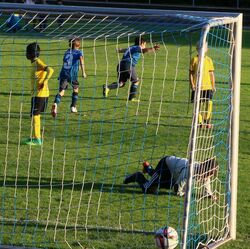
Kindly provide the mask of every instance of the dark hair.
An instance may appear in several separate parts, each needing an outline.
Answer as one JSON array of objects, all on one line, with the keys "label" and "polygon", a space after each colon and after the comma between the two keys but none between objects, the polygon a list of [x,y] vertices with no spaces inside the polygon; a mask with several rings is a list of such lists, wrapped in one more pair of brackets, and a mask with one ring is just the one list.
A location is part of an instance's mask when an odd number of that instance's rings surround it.
[{"label": "dark hair", "polygon": [[34,43],[30,43],[26,48],[26,58],[30,60],[35,58],[38,57],[39,57],[40,53],[40,47],[38,43],[36,42],[32,42]]},{"label": "dark hair", "polygon": [[215,157],[211,158],[208,158],[200,164],[195,173],[201,177],[204,178],[206,178],[217,174],[219,167],[218,162],[217,162]]},{"label": "dark hair", "polygon": [[140,36],[138,37],[136,37],[134,41],[134,45],[138,45],[137,46],[141,45],[141,44],[146,42],[146,40]]},{"label": "dark hair", "polygon": [[73,49],[75,48],[77,43],[80,43],[81,39],[79,38],[72,38],[70,39],[69,40],[69,47]]}]

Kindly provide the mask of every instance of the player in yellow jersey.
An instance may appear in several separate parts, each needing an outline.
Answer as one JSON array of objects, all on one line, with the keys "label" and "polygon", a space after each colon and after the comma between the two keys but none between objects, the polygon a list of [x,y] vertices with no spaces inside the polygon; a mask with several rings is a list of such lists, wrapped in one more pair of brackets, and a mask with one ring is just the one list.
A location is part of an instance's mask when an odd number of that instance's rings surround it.
[{"label": "player in yellow jersey", "polygon": [[[215,86],[215,82],[214,67],[212,59],[206,55],[206,53],[208,50],[207,43],[205,43],[205,54],[203,66],[202,75],[201,89],[200,98],[201,100],[200,105],[200,109],[198,119],[199,127],[205,127],[210,128],[212,127],[211,122],[212,111],[213,101],[212,103],[213,94],[216,90]],[[192,94],[191,101],[195,100],[194,99],[194,95],[197,85],[197,73],[199,61],[199,56],[197,55],[191,59],[190,64],[189,77],[190,83],[192,90]],[[197,46],[198,55],[200,51],[199,44],[199,43],[198,42]]]},{"label": "player in yellow jersey", "polygon": [[32,137],[23,143],[30,145],[41,145],[42,143],[40,127],[40,113],[45,112],[48,101],[49,93],[48,81],[51,77],[54,71],[51,67],[47,66],[42,60],[38,58],[40,54],[40,47],[38,43],[35,42],[28,45],[26,49],[26,58],[31,61],[31,97],[32,95],[31,102],[31,115],[33,122],[33,129],[34,129]]}]

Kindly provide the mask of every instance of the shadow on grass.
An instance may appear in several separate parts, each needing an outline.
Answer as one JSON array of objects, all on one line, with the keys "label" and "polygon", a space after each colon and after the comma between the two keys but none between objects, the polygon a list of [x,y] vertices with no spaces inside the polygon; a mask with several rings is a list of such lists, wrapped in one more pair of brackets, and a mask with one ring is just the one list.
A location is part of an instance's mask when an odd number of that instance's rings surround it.
[{"label": "shadow on grass", "polygon": [[[62,185],[62,181],[53,179],[53,183],[50,185],[51,178],[41,178],[41,179],[34,177],[23,177],[19,176],[17,182],[15,181],[15,177],[10,177],[8,176],[6,181],[1,180],[0,183],[1,186],[5,186],[7,188],[15,188],[20,189],[25,188],[34,189],[32,188],[48,189],[52,188],[54,191],[55,189],[62,190],[60,189],[68,190],[72,190],[79,191],[83,190],[88,191],[96,190],[100,192],[109,193],[134,194],[143,194],[141,188],[136,184],[127,185],[123,184],[119,184],[94,182],[81,182],[65,181]],[[149,195],[173,195],[172,191],[166,191],[166,189],[160,189],[157,194],[146,194]],[[12,178],[14,180],[8,180]],[[3,179],[3,176],[0,177]]]}]

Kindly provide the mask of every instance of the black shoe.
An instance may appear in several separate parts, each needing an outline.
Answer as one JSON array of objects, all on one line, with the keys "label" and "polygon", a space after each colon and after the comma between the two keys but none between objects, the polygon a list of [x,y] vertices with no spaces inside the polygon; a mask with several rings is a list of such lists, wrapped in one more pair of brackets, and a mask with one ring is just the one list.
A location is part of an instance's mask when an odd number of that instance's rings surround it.
[{"label": "black shoe", "polygon": [[136,172],[136,173],[128,175],[129,176],[126,176],[123,183],[126,184],[133,182],[136,182],[137,176],[138,178],[138,173],[139,173],[141,172]]}]

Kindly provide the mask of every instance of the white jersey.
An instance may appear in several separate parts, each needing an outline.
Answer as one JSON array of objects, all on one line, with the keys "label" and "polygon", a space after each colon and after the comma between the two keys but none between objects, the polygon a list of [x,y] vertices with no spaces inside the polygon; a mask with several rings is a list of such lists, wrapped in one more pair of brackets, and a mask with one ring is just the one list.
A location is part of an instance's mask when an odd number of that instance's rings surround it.
[{"label": "white jersey", "polygon": [[[165,156],[165,161],[172,176],[172,180],[175,184],[178,187],[174,187],[174,191],[175,191],[177,195],[182,196],[185,194],[185,189],[188,176],[188,168],[189,164],[187,159],[174,156],[167,156],[166,158]],[[205,189],[205,191],[202,195],[208,196],[212,195],[212,193],[210,183],[210,178],[206,178],[208,179],[205,179],[203,184]],[[195,167],[199,167],[199,164],[195,163]]]}]

